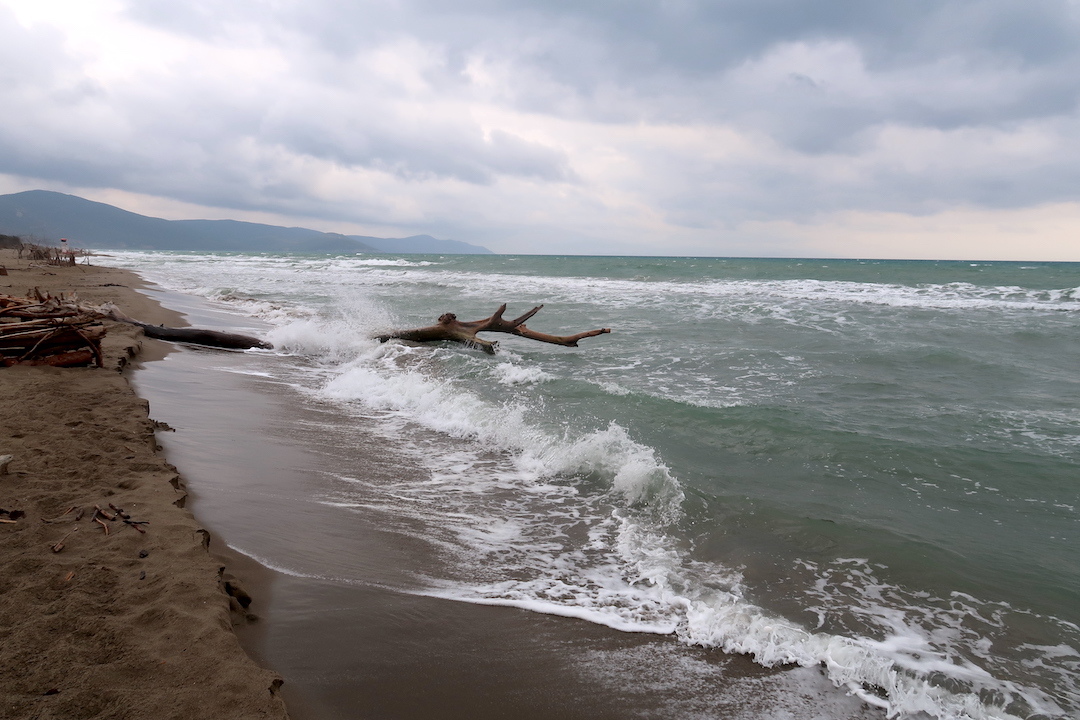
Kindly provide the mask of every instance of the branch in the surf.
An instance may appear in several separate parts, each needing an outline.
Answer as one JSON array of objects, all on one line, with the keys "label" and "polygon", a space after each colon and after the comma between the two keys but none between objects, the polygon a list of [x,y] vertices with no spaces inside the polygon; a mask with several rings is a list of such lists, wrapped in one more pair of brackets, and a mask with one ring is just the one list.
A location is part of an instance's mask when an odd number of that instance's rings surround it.
[{"label": "branch in the surf", "polygon": [[608,327],[564,336],[554,335],[531,330],[524,323],[535,315],[544,305],[538,306],[511,321],[504,319],[503,314],[506,310],[506,304],[502,304],[490,317],[475,321],[459,321],[454,313],[446,313],[439,317],[436,325],[406,330],[398,330],[375,337],[381,342],[396,339],[417,342],[455,342],[479,349],[489,354],[495,354],[497,343],[476,337],[479,332],[497,332],[510,334],[537,341],[569,347],[578,347],[579,340],[612,332]]}]

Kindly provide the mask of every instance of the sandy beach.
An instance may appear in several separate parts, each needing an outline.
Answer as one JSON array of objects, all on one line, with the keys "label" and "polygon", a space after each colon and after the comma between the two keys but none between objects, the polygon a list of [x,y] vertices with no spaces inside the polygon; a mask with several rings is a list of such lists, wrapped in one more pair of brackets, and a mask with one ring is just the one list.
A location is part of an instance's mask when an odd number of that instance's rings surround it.
[{"label": "sandy beach", "polygon": [[[5,581],[0,585],[0,678],[0,716],[19,718],[287,718],[284,703],[278,695],[281,677],[258,666],[242,649],[232,628],[250,622],[235,596],[239,584],[208,549],[209,535],[185,507],[184,480],[160,453],[147,402],[136,396],[123,372],[131,360],[155,359],[169,351],[165,344],[148,340],[133,326],[108,323],[104,368],[17,367],[0,369],[0,455],[14,455],[7,475],[0,475],[0,563]],[[33,286],[53,294],[77,292],[81,299],[95,303],[112,301],[130,315],[148,322],[179,325],[182,319],[136,291],[142,281],[131,272],[102,266],[32,267],[13,251],[1,250],[0,262],[9,272],[0,278],[0,293],[23,296]],[[112,515],[117,507],[144,525],[90,521],[96,505]]]}]

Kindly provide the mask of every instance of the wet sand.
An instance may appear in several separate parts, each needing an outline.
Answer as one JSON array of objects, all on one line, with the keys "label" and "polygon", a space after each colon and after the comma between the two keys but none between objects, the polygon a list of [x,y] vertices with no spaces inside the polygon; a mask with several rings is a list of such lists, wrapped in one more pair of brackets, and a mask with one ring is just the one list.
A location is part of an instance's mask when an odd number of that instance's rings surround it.
[{"label": "wet sand", "polygon": [[[134,327],[108,323],[105,368],[0,367],[0,454],[14,454],[8,475],[0,476],[0,508],[15,512],[16,521],[0,524],[0,648],[0,716],[15,718],[287,718],[279,693],[280,677],[249,659],[233,631],[234,622],[246,623],[243,612],[231,613],[219,558],[206,552],[206,530],[184,506],[184,480],[159,452],[146,402],[135,395],[122,370],[133,360],[161,358],[169,348],[144,338]],[[77,292],[82,299],[93,302],[113,301],[130,314],[150,322],[182,325],[182,318],[137,292],[142,282],[133,273],[101,266],[33,267],[6,249],[0,257],[9,274],[0,278],[0,292],[18,296],[35,286],[55,294]],[[109,532],[90,519],[96,505],[108,510],[111,503],[146,524],[144,534],[121,522],[107,522]]]}]

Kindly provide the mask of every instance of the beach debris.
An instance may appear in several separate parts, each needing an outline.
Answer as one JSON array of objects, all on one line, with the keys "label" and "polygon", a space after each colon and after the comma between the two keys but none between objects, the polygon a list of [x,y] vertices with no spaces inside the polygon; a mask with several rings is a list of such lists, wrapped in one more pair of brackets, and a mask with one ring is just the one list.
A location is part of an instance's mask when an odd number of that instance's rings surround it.
[{"label": "beach debris", "polygon": [[16,524],[19,519],[25,517],[25,512],[21,510],[9,510],[0,508],[0,515],[4,515],[7,517],[0,517],[0,523],[7,524]]},{"label": "beach debris", "polygon": [[458,320],[454,313],[446,313],[438,318],[438,324],[422,328],[396,331],[375,337],[381,342],[396,339],[417,342],[457,342],[493,355],[496,351],[498,343],[478,338],[476,333],[485,332],[497,332],[506,333],[533,340],[569,347],[577,347],[579,340],[612,332],[608,327],[565,336],[559,336],[533,331],[523,324],[545,306],[540,305],[513,320],[506,320],[502,317],[507,307],[504,303],[490,316],[481,320],[464,322]]},{"label": "beach debris", "polygon": [[0,455],[0,475],[8,475],[9,472],[8,468],[10,464],[14,459],[14,455],[10,454],[6,454],[4,455]]},{"label": "beach debris", "polygon": [[99,515],[98,512],[95,512],[91,519],[92,522],[96,522],[103,528],[105,536],[109,535],[110,531],[109,527]]},{"label": "beach debris", "polygon": [[[141,534],[146,534],[146,530],[141,526],[150,525],[149,521],[131,519],[131,515],[121,508],[112,503],[108,503],[109,511],[96,504],[89,521],[99,523],[106,536],[110,534],[109,522],[120,520],[126,525],[130,526]],[[77,506],[68,507],[61,515],[53,518],[41,518],[42,523],[53,524],[67,522],[78,522],[84,516],[84,508]],[[12,517],[20,517],[25,514],[21,511],[10,511],[17,514]],[[0,508],[0,515],[8,512]]]},{"label": "beach debris", "polygon": [[37,287],[24,298],[0,294],[0,366],[27,365],[47,365],[57,367],[71,367],[92,365],[105,366],[100,344],[107,332],[99,316],[75,301],[42,293]]},{"label": "beach debris", "polygon": [[23,257],[24,251],[28,255],[31,262],[42,262],[52,266],[75,266],[77,257],[86,257],[88,264],[90,252],[83,249],[76,249],[69,246],[65,239],[61,239],[62,245],[57,247],[24,242],[19,249],[19,257]]},{"label": "beach debris", "polygon": [[137,521],[128,519],[124,519],[123,522],[127,525],[132,527],[136,530],[141,534],[145,534],[146,530],[140,526],[144,525],[148,525],[150,521]]},{"label": "beach debris", "polygon": [[65,510],[62,514],[54,518],[41,518],[42,523],[51,524],[62,522],[75,522],[82,518],[83,512],[82,508],[77,506],[71,506]]},{"label": "beach debris", "polygon": [[150,524],[149,521],[141,520],[133,520],[127,512],[113,504],[108,504],[112,512],[104,509],[98,505],[94,505],[94,511],[91,516],[90,520],[97,523],[103,528],[105,535],[110,535],[110,528],[106,521],[113,522],[119,519],[126,525],[132,527],[141,534],[145,534],[146,530],[142,526]]},{"label": "beach debris", "polygon": [[78,528],[75,528],[66,534],[56,543],[51,546],[51,551],[54,553],[59,553],[64,549],[65,545],[64,543],[71,534],[77,531]]},{"label": "beach debris", "polygon": [[116,518],[101,510],[99,506],[95,505],[93,514],[91,516],[90,520],[99,524],[103,529],[106,536],[109,535],[110,531],[109,527],[104,520],[112,520]]}]

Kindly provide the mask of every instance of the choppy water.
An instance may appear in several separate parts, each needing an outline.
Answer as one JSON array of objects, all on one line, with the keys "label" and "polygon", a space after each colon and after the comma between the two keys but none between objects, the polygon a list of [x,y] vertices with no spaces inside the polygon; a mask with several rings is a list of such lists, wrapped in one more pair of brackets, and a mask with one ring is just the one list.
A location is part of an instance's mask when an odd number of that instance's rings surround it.
[{"label": "choppy water", "polygon": [[[673,633],[687,643],[751,654],[759,663],[822,666],[835,684],[900,717],[981,718],[1077,717],[1080,703],[1080,264],[479,256],[355,256],[123,253],[109,259],[171,289],[201,295],[273,325],[270,337],[287,359],[266,367],[306,396],[338,411],[323,431],[346,439],[360,420],[387,451],[405,454],[427,471],[389,484],[343,473],[319,492],[319,502],[428,543],[434,562],[413,570],[401,590],[577,617],[628,631]],[[502,335],[496,357],[457,347],[421,347],[369,339],[387,329],[428,325],[445,310],[470,320],[485,317],[504,301],[509,318],[544,303],[529,327],[558,334],[610,326],[614,331],[571,350]]]}]

